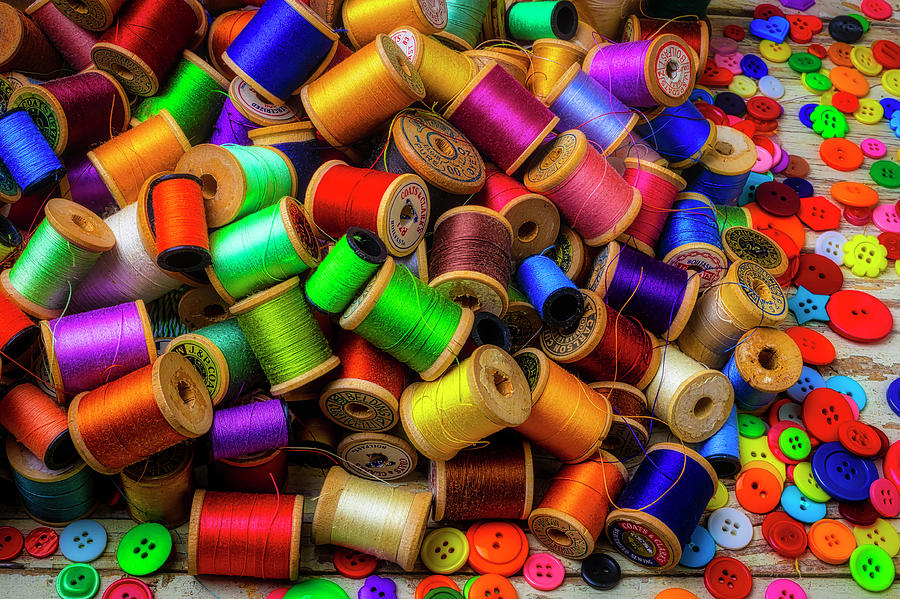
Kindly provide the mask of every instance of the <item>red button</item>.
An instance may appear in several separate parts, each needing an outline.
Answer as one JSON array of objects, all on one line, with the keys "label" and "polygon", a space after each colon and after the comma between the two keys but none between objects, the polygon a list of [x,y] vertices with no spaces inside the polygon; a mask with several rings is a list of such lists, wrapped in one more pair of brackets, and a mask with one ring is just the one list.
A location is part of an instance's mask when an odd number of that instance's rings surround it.
[{"label": "red button", "polygon": [[133,578],[123,578],[114,582],[107,588],[102,597],[104,599],[153,599],[153,595],[149,587],[143,581]]},{"label": "red button", "polygon": [[900,46],[893,42],[888,40],[878,40],[873,44],[871,48],[875,58],[885,69],[895,69],[900,68]]},{"label": "red button", "polygon": [[801,198],[801,208],[797,215],[801,221],[815,231],[823,231],[836,229],[840,226],[841,218],[841,210],[836,206],[825,198],[821,196],[812,196],[814,197]]},{"label": "red button", "polygon": [[22,533],[16,528],[3,525],[0,529],[0,561],[9,561],[14,559],[19,556],[23,549],[24,545],[24,539]]},{"label": "red button", "polygon": [[881,441],[874,428],[864,423],[857,421],[847,421],[840,424],[838,431],[838,439],[845,449],[854,454],[866,458],[872,458],[877,455],[881,448]]},{"label": "red button", "polygon": [[762,121],[774,120],[781,116],[783,110],[779,103],[773,99],[765,96],[755,96],[746,101],[746,110],[749,115]]},{"label": "red button", "polygon": [[843,213],[844,218],[849,224],[857,226],[864,226],[872,220],[873,209],[870,207],[845,206]]},{"label": "red button", "polygon": [[837,91],[832,97],[832,105],[844,114],[853,114],[859,107],[860,103],[857,97],[845,91]]},{"label": "red button", "polygon": [[886,20],[890,18],[892,14],[892,7],[884,0],[863,0],[860,6],[860,8],[867,17],[876,20]]},{"label": "red button", "polygon": [[843,422],[853,421],[853,412],[841,393],[826,387],[820,387],[809,392],[802,405],[802,415],[804,423],[809,434],[822,442],[838,441],[838,429]]},{"label": "red button", "polygon": [[422,580],[417,586],[415,592],[414,599],[424,599],[427,594],[432,590],[436,588],[447,587],[459,592],[460,589],[452,579],[443,575],[431,575]]},{"label": "red button", "polygon": [[756,135],[756,126],[754,122],[747,119],[743,119],[731,125],[732,128],[739,131],[752,138]]},{"label": "red button", "polygon": [[764,537],[775,523],[782,521],[794,521],[785,511],[775,511],[766,515],[761,525],[761,532]]},{"label": "red button", "polygon": [[884,232],[878,236],[879,243],[887,249],[887,258],[890,260],[895,260],[900,259],[900,234],[896,233]]},{"label": "red button", "polygon": [[822,20],[818,17],[814,15],[807,14],[797,15],[801,17],[806,21],[807,28],[815,35],[819,33],[823,30],[823,24]]},{"label": "red button", "polygon": [[356,579],[360,579],[365,578],[373,573],[377,566],[377,559],[370,555],[350,549],[344,548],[338,548],[335,552],[333,558],[334,565],[338,572],[349,578]]},{"label": "red button", "polygon": [[879,437],[881,441],[881,447],[878,454],[876,455],[876,459],[883,459],[891,444],[890,441],[885,433],[881,429],[876,427],[875,430]]},{"label": "red button", "polygon": [[772,135],[776,130],[778,125],[778,121],[768,120],[762,120],[748,116],[747,119],[753,122],[756,127],[757,135]]},{"label": "red button", "polygon": [[706,567],[704,574],[704,584],[712,596],[717,599],[743,599],[750,594],[752,587],[752,577],[747,567],[741,562],[733,558],[724,556],[713,559]]},{"label": "red button", "polygon": [[[798,249],[805,246],[805,230],[803,225],[796,216],[792,216],[782,217],[773,215],[763,210],[757,202],[752,202],[744,206],[750,212],[753,228],[761,232],[765,233],[767,229],[776,229],[788,235]],[[793,251],[796,255],[797,250]]]},{"label": "red button", "polygon": [[830,297],[825,309],[830,319],[828,323],[831,329],[840,335],[852,341],[863,343],[869,343],[879,341],[888,335],[892,329],[893,319],[890,311],[883,302],[871,295],[861,291],[848,289],[839,291]]},{"label": "red button", "polygon": [[718,125],[725,125],[728,121],[727,115],[719,108],[711,104],[701,101],[695,102],[695,106],[702,115],[705,118]]},{"label": "red button", "polygon": [[755,195],[756,200],[762,208],[771,214],[776,216],[785,217],[796,214],[800,208],[800,197],[796,191],[783,183],[775,181],[768,181],[758,185]]},{"label": "red button", "polygon": [[767,137],[762,135],[753,136],[752,140],[755,145],[765,150],[770,155],[774,156],[776,152],[776,147],[774,143]]},{"label": "red button", "polygon": [[859,526],[869,526],[875,523],[878,519],[879,515],[869,501],[863,501],[861,502],[840,502],[838,508],[839,514],[850,523]]},{"label": "red button", "polygon": [[785,16],[782,10],[778,7],[772,4],[764,3],[756,6],[754,10],[754,18],[764,20],[774,16],[779,16],[783,17]]},{"label": "red button", "polygon": [[890,480],[900,489],[900,441],[896,441],[890,446],[884,456],[882,465],[884,477]]},{"label": "red button", "polygon": [[698,84],[711,87],[715,86],[724,87],[728,86],[734,78],[734,74],[726,69],[718,67],[712,59],[708,59],[707,63],[699,80]]},{"label": "red button", "polygon": [[59,540],[58,535],[55,530],[47,527],[40,527],[30,531],[26,536],[24,540],[24,546],[26,551],[32,556],[36,558],[43,558],[51,556],[57,551]]},{"label": "red button", "polygon": [[825,58],[827,55],[827,49],[823,45],[815,43],[816,44],[810,44],[807,49],[809,53],[814,55],[821,59]]},{"label": "red button", "polygon": [[723,32],[724,36],[739,42],[744,39],[746,34],[743,28],[732,24],[724,27]]},{"label": "red button", "polygon": [[521,569],[528,556],[528,543],[527,538],[521,528],[507,522],[490,521],[474,523],[467,531],[466,536],[470,545],[469,564],[478,574],[493,573],[503,576],[512,576]]},{"label": "red button", "polygon": [[841,289],[843,282],[843,276],[841,268],[834,262],[827,257],[811,253],[801,253],[799,257],[800,263],[798,272],[794,279],[795,284],[804,287],[812,293],[820,295],[832,295]]},{"label": "red button", "polygon": [[801,326],[796,326],[787,329],[785,332],[795,341],[800,350],[803,361],[806,364],[817,366],[824,366],[829,364],[836,358],[836,351],[832,343],[822,334],[814,330]]},{"label": "red button", "polygon": [[790,24],[789,36],[792,41],[798,44],[806,44],[811,40],[813,35],[807,24],[807,22],[803,17],[803,15],[791,15],[787,17]]},{"label": "red button", "polygon": [[768,526],[764,525],[763,535],[766,541],[775,552],[785,557],[792,558],[798,557],[805,552],[807,545],[807,536],[804,526],[788,516],[775,518]]}]

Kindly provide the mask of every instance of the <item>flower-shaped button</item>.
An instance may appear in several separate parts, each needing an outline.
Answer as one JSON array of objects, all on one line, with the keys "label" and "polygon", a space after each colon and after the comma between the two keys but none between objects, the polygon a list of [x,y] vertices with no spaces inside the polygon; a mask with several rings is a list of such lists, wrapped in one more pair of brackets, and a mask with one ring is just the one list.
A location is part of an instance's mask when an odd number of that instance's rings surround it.
[{"label": "flower-shaped button", "polygon": [[96,570],[88,564],[76,563],[69,565],[62,569],[56,579],[56,591],[61,599],[90,599],[96,595],[100,586],[100,577]]},{"label": "flower-shaped button", "polygon": [[92,561],[101,555],[105,549],[107,541],[107,533],[104,527],[94,520],[78,520],[70,524],[60,533],[59,542],[61,551],[66,558],[74,562],[88,562]]},{"label": "flower-shaped button", "polygon": [[900,513],[900,491],[892,481],[884,478],[880,478],[873,483],[869,489],[869,498],[871,503],[878,514],[885,518],[896,518]]},{"label": "flower-shaped button", "polygon": [[843,263],[857,276],[876,277],[887,269],[887,249],[879,243],[877,237],[869,235],[857,234],[852,237],[844,247]]},{"label": "flower-shaped button", "polygon": [[810,462],[802,462],[794,468],[793,475],[794,483],[805,496],[816,502],[824,503],[830,500],[831,496],[820,487],[812,472],[812,468]]},{"label": "flower-shaped button", "polygon": [[498,574],[489,573],[478,577],[472,584],[467,596],[488,599],[517,599],[518,595],[514,587],[510,581]]},{"label": "flower-shaped button", "polygon": [[[40,559],[53,555],[57,550],[59,546],[59,537],[57,532],[51,528],[45,527],[40,527],[30,531],[26,536],[24,540],[24,546],[26,551],[32,556]],[[2,536],[0,536],[0,544],[2,544]]]},{"label": "flower-shaped button", "polygon": [[504,576],[510,576],[518,572],[527,558],[528,552],[528,543],[525,535],[521,528],[510,523],[489,521],[475,523],[467,530],[466,534],[470,548],[468,561],[470,566],[479,574],[494,573]]},{"label": "flower-shaped button", "polygon": [[[872,216],[874,224],[883,232],[895,234],[900,233],[900,216],[897,212],[896,206],[889,204],[881,204],[874,209]],[[885,247],[889,252],[888,257],[891,258],[889,248]],[[883,242],[881,236],[879,236],[879,242]]]},{"label": "flower-shaped button", "polygon": [[862,74],[869,77],[877,76],[881,72],[883,67],[876,59],[872,50],[866,46],[854,46],[851,52],[851,61],[854,67]]},{"label": "flower-shaped button", "polygon": [[788,306],[799,324],[803,324],[811,320],[826,322],[829,318],[825,308],[829,297],[830,296],[814,294],[800,285],[797,292],[788,302]]},{"label": "flower-shaped button", "polygon": [[9,561],[14,559],[19,556],[24,546],[24,538],[22,534],[18,529],[8,526],[0,526],[0,561]]},{"label": "flower-shaped button", "polygon": [[134,527],[125,534],[119,544],[116,555],[120,568],[127,573],[136,576],[142,576],[150,574],[161,568],[168,558],[172,549],[172,539],[171,534],[165,526],[157,523],[143,523]]},{"label": "flower-shaped button", "polygon": [[728,507],[724,507],[712,512],[709,516],[707,524],[710,533],[717,544],[726,549],[737,550],[747,546],[752,539],[753,533],[753,527],[748,517],[742,511]]},{"label": "flower-shaped button", "polygon": [[451,574],[462,568],[468,559],[469,551],[469,544],[465,534],[454,528],[446,527],[429,532],[423,540],[421,551],[421,558],[426,567],[431,571],[437,574]]},{"label": "flower-shaped button", "polygon": [[829,564],[836,565],[842,564],[848,561],[857,544],[854,536],[850,529],[840,521],[829,519],[822,519],[812,524],[808,533],[808,542],[810,550],[819,560]]},{"label": "flower-shaped button", "polygon": [[434,589],[443,588],[448,588],[459,593],[459,587],[453,580],[446,576],[440,575],[431,575],[422,580],[417,586],[414,595],[414,599],[424,599],[427,594]]},{"label": "flower-shaped button", "polygon": [[707,589],[715,599],[742,599],[748,596],[752,590],[753,580],[749,570],[743,563],[734,558],[722,556],[714,559],[707,566],[704,573],[704,582]]},{"label": "flower-shaped button", "polygon": [[375,575],[370,575],[365,580],[362,587],[358,590],[358,599],[397,599],[396,588],[396,583],[391,579]]},{"label": "flower-shaped button", "polygon": [[767,587],[765,592],[764,599],[807,599],[807,595],[801,586],[791,579],[774,579]]},{"label": "flower-shaped button", "polygon": [[900,550],[900,536],[890,522],[879,518],[871,526],[854,526],[853,533],[858,546],[869,545],[874,545],[881,548],[887,552],[889,556],[894,557]]},{"label": "flower-shaped button", "polygon": [[702,525],[698,525],[694,530],[688,543],[684,548],[682,554],[679,564],[686,567],[695,568],[705,567],[715,556],[716,548],[716,544],[713,538],[707,530]]},{"label": "flower-shaped button", "polygon": [[565,569],[562,563],[557,557],[545,552],[540,552],[532,555],[527,559],[523,567],[523,574],[526,581],[531,586],[537,590],[544,591],[550,591],[557,588],[563,583],[565,576]]},{"label": "flower-shaped button", "polygon": [[813,130],[825,139],[838,137],[843,138],[849,130],[846,118],[839,110],[831,106],[819,105],[809,115]]},{"label": "flower-shaped button", "polygon": [[819,520],[825,517],[827,510],[826,504],[813,501],[804,495],[796,485],[786,487],[782,493],[780,500],[782,507],[788,515],[797,520],[809,524]]},{"label": "flower-shaped button", "polygon": [[870,545],[856,547],[850,558],[850,571],[855,582],[864,589],[871,592],[880,592],[889,588],[893,583],[896,574],[895,567],[891,558],[886,551],[878,547]]},{"label": "flower-shaped button", "polygon": [[104,592],[102,599],[153,599],[153,594],[149,587],[139,579],[133,578],[122,578],[113,582]]},{"label": "flower-shaped button", "polygon": [[818,237],[815,246],[815,253],[827,257],[839,265],[843,265],[844,253],[844,248],[847,241],[845,237],[836,231],[826,231]]}]

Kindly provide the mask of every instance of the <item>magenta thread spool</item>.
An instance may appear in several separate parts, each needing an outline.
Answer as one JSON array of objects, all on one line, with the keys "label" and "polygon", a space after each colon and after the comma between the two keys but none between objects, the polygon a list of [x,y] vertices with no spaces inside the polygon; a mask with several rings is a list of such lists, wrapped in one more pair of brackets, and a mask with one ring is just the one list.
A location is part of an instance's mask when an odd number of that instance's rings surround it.
[{"label": "magenta thread spool", "polygon": [[444,116],[464,133],[469,140],[489,159],[510,175],[518,169],[555,127],[559,119],[514,78],[495,62],[481,69],[445,111]]},{"label": "magenta thread spool", "polygon": [[674,172],[655,163],[629,157],[624,160],[625,169],[623,179],[641,192],[642,206],[637,218],[618,239],[623,242],[654,258],[655,248],[670,214],[676,195],[685,188],[686,182]]},{"label": "magenta thread spool", "polygon": [[215,460],[236,458],[288,446],[290,432],[289,421],[289,414],[286,404],[279,398],[216,410],[210,432],[210,446]]}]

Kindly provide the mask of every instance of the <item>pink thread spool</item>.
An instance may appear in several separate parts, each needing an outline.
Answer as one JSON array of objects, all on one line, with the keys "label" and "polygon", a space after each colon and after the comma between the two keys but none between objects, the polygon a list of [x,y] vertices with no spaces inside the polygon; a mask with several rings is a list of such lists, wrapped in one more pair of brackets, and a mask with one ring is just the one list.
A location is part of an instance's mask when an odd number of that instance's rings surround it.
[{"label": "pink thread spool", "polygon": [[618,239],[651,257],[655,257],[655,248],[667,220],[676,195],[685,188],[686,181],[674,172],[655,163],[634,158],[625,158],[624,180],[641,192],[642,205],[638,216]]}]

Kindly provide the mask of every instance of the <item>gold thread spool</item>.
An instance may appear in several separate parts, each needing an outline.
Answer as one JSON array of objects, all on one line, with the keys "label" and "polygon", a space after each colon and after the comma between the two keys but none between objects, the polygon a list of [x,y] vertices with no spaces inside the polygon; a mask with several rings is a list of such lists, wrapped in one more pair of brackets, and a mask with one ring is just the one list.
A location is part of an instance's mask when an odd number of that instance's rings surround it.
[{"label": "gold thread spool", "polygon": [[752,228],[741,226],[733,226],[724,230],[722,234],[722,243],[726,255],[730,261],[745,260],[757,263],[768,271],[773,277],[778,278],[786,272],[789,266],[789,261],[783,249],[768,236]]},{"label": "gold thread spool", "polygon": [[282,489],[287,476],[287,452],[281,449],[277,449],[236,458],[211,461],[209,465],[210,473],[210,480],[215,482],[211,485],[220,490],[226,490],[257,493],[275,493],[276,488]]},{"label": "gold thread spool", "polygon": [[[526,377],[531,389],[532,403],[530,416],[524,423],[516,427],[517,431],[565,463],[577,463],[586,459],[597,451],[610,430],[612,410],[608,401],[580,380],[549,359],[539,350],[530,348],[521,351],[514,356]],[[578,387],[578,391],[573,391],[574,386]]]},{"label": "gold thread spool", "polygon": [[192,330],[202,328],[230,318],[229,306],[215,291],[211,286],[204,286],[189,290],[179,299],[177,311],[180,319]]},{"label": "gold thread spool", "polygon": [[318,498],[312,525],[311,537],[315,545],[332,544],[360,551],[397,564],[406,571],[412,571],[416,561],[426,529],[432,498],[431,492],[403,486],[394,486],[354,477],[336,465],[330,469]]},{"label": "gold thread spool", "polygon": [[170,528],[174,528],[186,522],[189,517],[191,500],[193,495],[193,450],[189,442],[183,442],[127,468],[120,473],[120,480],[130,516],[135,522],[159,522]]},{"label": "gold thread spool", "polygon": [[[733,358],[738,373],[748,386],[762,393],[770,394],[774,401],[774,394],[784,392],[798,381],[802,373],[803,361],[800,349],[791,337],[781,330],[767,327],[759,327],[748,330],[741,338],[735,350]],[[741,398],[736,395],[735,399],[740,409],[750,409],[755,410],[764,406],[750,404],[742,405]]]},{"label": "gold thread spool", "polygon": [[478,71],[472,58],[442,44],[432,37],[425,35],[413,27],[402,27],[391,32],[390,37],[398,44],[421,77],[425,90],[424,102],[430,106],[435,103],[446,104],[453,100]]},{"label": "gold thread spool", "polygon": [[64,64],[58,53],[35,22],[30,18],[8,3],[0,3],[0,23],[4,24],[0,32],[0,71],[19,70],[23,72],[48,77],[57,74],[64,69]]},{"label": "gold thread spool", "polygon": [[403,431],[398,427],[389,433],[358,432],[347,435],[338,446],[336,452],[340,458],[360,472],[370,477],[373,476],[386,481],[402,479],[414,471],[418,461],[418,454],[409,442],[403,438]]},{"label": "gold thread spool", "polygon": [[527,77],[528,88],[538,99],[547,104],[546,99],[562,76],[572,65],[579,64],[584,59],[586,52],[574,43],[557,39],[538,39],[532,46],[533,55]]},{"label": "gold thread spool", "polygon": [[127,0],[52,0],[57,8],[69,19],[85,29],[93,31],[104,31],[112,25],[115,16]]},{"label": "gold thread spool", "polygon": [[347,36],[351,43],[358,49],[374,40],[380,34],[404,26],[410,26],[427,35],[442,31],[447,24],[448,14],[446,4],[443,0],[344,0],[341,9],[343,25],[347,31]]},{"label": "gold thread spool", "polygon": [[742,335],[753,327],[762,326],[776,326],[784,320],[787,314],[787,302],[781,287],[768,271],[756,263],[740,260],[732,264],[722,281],[701,296],[687,325],[678,340],[679,346],[684,353],[696,360],[713,368],[721,368]]},{"label": "gold thread spool", "polygon": [[451,459],[461,450],[506,427],[522,425],[528,417],[532,405],[527,380],[513,358],[495,346],[485,345],[476,348],[469,357],[450,370],[439,380],[428,383],[414,383],[405,389],[400,400],[401,423],[410,440],[419,452],[431,460],[444,461]]},{"label": "gold thread spool", "polygon": [[643,392],[635,387],[625,383],[610,381],[589,383],[591,388],[609,401],[613,413],[609,432],[601,445],[601,449],[607,451],[622,460],[626,460],[642,454],[642,450],[646,447],[649,440],[649,432],[647,427],[649,415],[646,408],[646,398]]},{"label": "gold thread spool", "polygon": [[645,390],[647,407],[651,414],[664,421],[675,434],[685,442],[696,443],[707,439],[720,429],[727,419],[734,402],[734,391],[728,378],[717,370],[709,369],[670,344],[665,348],[663,365]]},{"label": "gold thread spool", "polygon": [[515,53],[507,53],[501,52],[499,47],[489,47],[488,49],[470,50],[463,52],[463,55],[472,59],[479,71],[485,67],[494,63],[498,64],[519,82],[522,86],[527,86],[527,78],[530,61],[527,56],[523,52]]}]

